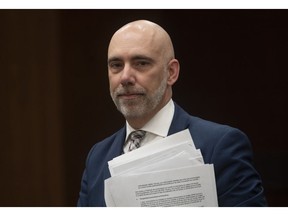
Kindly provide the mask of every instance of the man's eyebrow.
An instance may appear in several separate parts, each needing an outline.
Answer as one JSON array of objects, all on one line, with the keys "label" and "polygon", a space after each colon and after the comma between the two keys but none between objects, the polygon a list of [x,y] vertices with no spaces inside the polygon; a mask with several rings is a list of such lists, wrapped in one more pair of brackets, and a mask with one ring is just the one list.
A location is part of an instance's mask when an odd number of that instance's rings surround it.
[{"label": "man's eyebrow", "polygon": [[[147,56],[143,55],[134,55],[136,56],[132,56],[131,59],[132,61],[139,60],[145,60],[150,62],[154,62],[155,61],[151,58]],[[120,57],[115,56],[115,57],[108,58],[108,64],[114,61],[122,61],[124,60]]]},{"label": "man's eyebrow", "polygon": [[135,60],[146,60],[152,62],[153,62],[155,61],[151,58],[147,56],[143,55],[136,55],[134,56],[130,59]]},{"label": "man's eyebrow", "polygon": [[119,61],[123,60],[119,57],[112,57],[108,59],[108,64],[111,62],[115,61]]}]

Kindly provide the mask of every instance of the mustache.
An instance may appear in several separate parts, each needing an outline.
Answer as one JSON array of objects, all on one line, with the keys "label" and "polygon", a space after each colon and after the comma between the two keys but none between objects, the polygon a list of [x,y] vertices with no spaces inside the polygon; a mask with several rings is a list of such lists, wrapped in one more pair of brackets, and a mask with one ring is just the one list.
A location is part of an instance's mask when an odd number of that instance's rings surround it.
[{"label": "mustache", "polygon": [[119,87],[115,89],[114,95],[118,96],[125,95],[140,94],[146,94],[146,93],[145,89],[141,88],[129,87]]}]

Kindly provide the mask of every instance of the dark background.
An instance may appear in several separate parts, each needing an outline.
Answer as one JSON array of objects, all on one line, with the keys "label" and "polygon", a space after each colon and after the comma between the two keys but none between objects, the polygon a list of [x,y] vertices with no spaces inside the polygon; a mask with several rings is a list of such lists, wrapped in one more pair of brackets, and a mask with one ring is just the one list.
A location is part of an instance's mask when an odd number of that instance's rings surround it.
[{"label": "dark background", "polygon": [[253,145],[256,166],[262,177],[266,195],[270,206],[288,206],[287,141],[287,90],[288,10],[121,10],[110,10],[0,10],[0,102],[0,206],[76,206],[81,178],[88,152],[93,144],[111,134],[124,125],[124,119],[115,108],[109,96],[106,62],[107,46],[114,31],[128,22],[137,19],[147,19],[159,23],[170,33],[181,68],[180,78],[174,87],[174,100],[191,114],[207,119],[239,128],[249,136]]}]

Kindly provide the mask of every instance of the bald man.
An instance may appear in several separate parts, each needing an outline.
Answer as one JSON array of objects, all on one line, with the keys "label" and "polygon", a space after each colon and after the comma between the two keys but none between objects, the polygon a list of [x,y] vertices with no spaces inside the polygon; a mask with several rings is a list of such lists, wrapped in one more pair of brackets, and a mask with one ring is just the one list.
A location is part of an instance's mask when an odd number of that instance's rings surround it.
[{"label": "bald man", "polygon": [[[252,163],[252,152],[250,142],[244,133],[232,127],[211,122],[190,115],[186,112],[172,100],[172,86],[177,81],[180,69],[179,61],[175,59],[173,45],[168,33],[161,26],[146,20],[138,20],[127,24],[114,33],[111,39],[108,50],[108,72],[111,96],[118,110],[122,113],[126,120],[125,126],[109,137],[95,144],[89,153],[86,162],[86,167],[83,174],[78,206],[106,206],[104,198],[104,181],[111,176],[108,169],[108,162],[119,155],[124,154],[136,148],[151,144],[152,142],[183,130],[189,129],[196,148],[201,150],[205,164],[214,164],[218,201],[219,206],[267,206],[263,191],[261,180]],[[131,144],[129,141],[132,134],[138,134],[139,142]]]}]

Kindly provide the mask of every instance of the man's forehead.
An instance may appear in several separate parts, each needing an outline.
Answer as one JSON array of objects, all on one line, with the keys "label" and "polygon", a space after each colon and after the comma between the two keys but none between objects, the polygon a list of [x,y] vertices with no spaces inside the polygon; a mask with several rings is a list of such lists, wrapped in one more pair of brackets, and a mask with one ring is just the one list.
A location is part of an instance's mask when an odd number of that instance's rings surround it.
[{"label": "man's forehead", "polygon": [[[129,54],[131,57],[131,53],[135,55],[143,54],[137,52],[147,52],[147,56],[161,55],[166,55],[170,58],[174,57],[173,46],[169,36],[166,31],[161,28],[155,24],[151,23],[141,22],[135,22],[137,23],[129,24],[121,28],[115,33],[111,39],[108,50],[108,57],[113,55],[118,55],[120,54],[124,56]],[[152,58],[157,58],[156,56]]]},{"label": "man's forehead", "polygon": [[128,48],[140,47],[151,46],[156,46],[162,42],[159,40],[159,36],[155,30],[151,25],[145,26],[133,24],[131,24],[123,27],[116,32],[111,39],[110,43],[109,48],[113,48],[117,47]]},{"label": "man's forehead", "polygon": [[151,44],[156,42],[156,34],[150,31],[149,32],[145,31],[146,32],[136,31],[127,31],[129,30],[121,32],[120,32],[114,35],[111,40],[110,42],[110,46],[116,45],[117,46],[128,46],[126,47],[133,46],[142,46],[146,44],[152,45]]},{"label": "man's forehead", "polygon": [[160,43],[155,43],[152,39],[146,38],[142,38],[136,39],[138,38],[134,38],[130,40],[115,40],[111,42],[108,51],[108,56],[124,56],[128,57],[135,56],[152,56],[160,54],[161,50],[160,45]]}]

